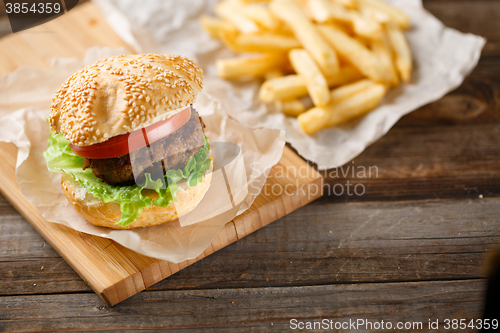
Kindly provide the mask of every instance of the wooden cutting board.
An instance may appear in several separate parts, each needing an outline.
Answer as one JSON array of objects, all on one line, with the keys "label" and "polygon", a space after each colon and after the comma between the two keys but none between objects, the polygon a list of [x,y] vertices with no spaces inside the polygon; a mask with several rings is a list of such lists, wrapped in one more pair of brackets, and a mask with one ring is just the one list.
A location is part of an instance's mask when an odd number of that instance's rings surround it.
[{"label": "wooden cutting board", "polygon": [[[17,149],[13,144],[0,143],[0,191],[20,213],[71,266],[107,304],[114,305],[124,300],[201,259],[320,197],[323,190],[323,177],[286,146],[280,162],[272,169],[262,193],[258,196],[250,209],[225,225],[207,249],[197,258],[176,264],[140,255],[108,239],[77,232],[61,225],[47,222],[30,202],[22,195],[15,177]],[[0,75],[6,74],[22,65],[48,67],[52,57],[82,57],[87,49],[95,45],[114,47],[127,46],[107,24],[99,10],[93,3],[87,2],[77,7],[61,17],[40,26],[18,33],[0,39]],[[279,192],[283,195],[272,195]]]}]

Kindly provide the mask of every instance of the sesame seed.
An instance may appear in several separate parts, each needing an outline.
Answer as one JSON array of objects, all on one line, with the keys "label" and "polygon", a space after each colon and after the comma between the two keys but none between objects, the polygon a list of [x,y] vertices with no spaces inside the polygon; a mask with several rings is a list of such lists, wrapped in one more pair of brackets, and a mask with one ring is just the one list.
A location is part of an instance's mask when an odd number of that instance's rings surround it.
[{"label": "sesame seed", "polygon": [[[74,144],[82,146],[102,139],[103,130],[95,128],[97,121],[93,112],[93,100],[100,92],[96,90],[102,81],[99,73],[101,69],[113,74],[116,80],[122,83],[123,93],[121,97],[126,106],[122,109],[113,112],[123,113],[133,127],[140,124],[139,119],[142,121],[161,116],[165,111],[175,109],[187,102],[182,100],[189,97],[189,104],[194,101],[194,97],[182,94],[195,94],[194,83],[198,88],[202,87],[202,72],[192,61],[180,56],[147,54],[149,55],[123,56],[112,57],[82,69],[68,79],[56,93],[51,102],[50,126],[62,133]],[[163,94],[162,98],[154,99],[146,93],[147,88]],[[136,101],[145,99],[146,103],[150,103],[153,108],[149,108],[145,105],[137,105]],[[166,109],[160,106],[167,104]],[[106,134],[104,140],[111,134]]]}]

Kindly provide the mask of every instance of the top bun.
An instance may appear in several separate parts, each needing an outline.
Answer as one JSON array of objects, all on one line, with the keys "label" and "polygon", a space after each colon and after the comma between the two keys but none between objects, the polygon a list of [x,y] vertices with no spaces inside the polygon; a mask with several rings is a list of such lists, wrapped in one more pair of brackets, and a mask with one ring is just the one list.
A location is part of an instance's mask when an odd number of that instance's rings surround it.
[{"label": "top bun", "polygon": [[61,133],[74,145],[82,147],[106,141],[112,137],[139,129],[168,118],[184,109],[195,100],[196,95],[202,88],[202,71],[189,59],[176,55],[142,54],[144,55],[124,55],[113,57],[84,68],[69,78],[56,93],[51,105],[50,124],[53,131]]}]

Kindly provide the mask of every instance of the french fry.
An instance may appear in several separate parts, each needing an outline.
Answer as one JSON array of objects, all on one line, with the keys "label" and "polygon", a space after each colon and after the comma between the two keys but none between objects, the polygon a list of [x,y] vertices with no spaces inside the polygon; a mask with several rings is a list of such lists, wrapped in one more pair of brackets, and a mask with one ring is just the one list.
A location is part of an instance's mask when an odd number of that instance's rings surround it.
[{"label": "french fry", "polygon": [[328,21],[333,18],[331,14],[331,7],[330,9],[331,2],[328,0],[307,0],[305,4],[311,16],[316,22],[323,23]]},{"label": "french fry", "polygon": [[362,78],[363,76],[360,71],[355,68],[351,66],[345,65],[346,66],[342,66],[338,74],[333,76],[328,76],[326,77],[328,84],[330,88],[346,84],[353,82]]},{"label": "french fry", "polygon": [[291,49],[300,47],[300,43],[295,38],[290,36],[286,36],[270,32],[259,32],[251,34],[240,34],[232,38],[226,35],[222,38],[226,45],[235,51],[240,53],[247,52],[283,52],[288,51]]},{"label": "french fry", "polygon": [[280,70],[273,70],[264,74],[264,80],[271,80],[276,78],[283,77],[283,72]]},{"label": "french fry", "polygon": [[[348,23],[352,26],[354,33],[366,38],[373,39],[380,38],[382,31],[382,27],[377,21],[373,20],[357,11],[348,9],[341,5],[335,2],[329,1],[322,2],[321,6],[312,1],[321,1],[319,0],[309,0],[308,4],[309,4],[308,8],[315,20],[320,23],[326,22],[331,18],[344,23]],[[326,18],[320,21],[319,18]]]},{"label": "french fry", "polygon": [[215,5],[215,11],[217,15],[226,20],[232,23],[243,33],[251,33],[256,32],[260,30],[259,26],[252,20],[245,16],[245,12],[242,12],[239,7],[230,2],[226,1],[221,1]]},{"label": "french fry", "polygon": [[294,32],[292,30],[287,24],[280,24],[279,28],[275,31],[276,33],[287,36],[294,36]]},{"label": "french fry", "polygon": [[410,48],[406,39],[401,29],[393,24],[387,24],[387,31],[389,38],[391,44],[395,55],[395,63],[399,73],[401,77],[404,82],[409,82],[411,77],[412,67],[412,57]]},{"label": "french fry", "polygon": [[336,20],[347,23],[352,23],[351,20],[352,18],[350,14],[349,15],[349,10],[347,9],[343,6],[335,2],[330,2],[329,5],[329,12],[331,17]]},{"label": "french fry", "polygon": [[[409,16],[382,0],[221,0],[214,9],[220,18],[201,16],[201,24],[212,37],[218,38],[228,47],[238,53],[258,52],[255,56],[216,60],[216,69],[219,77],[229,79],[252,77],[265,79],[259,91],[259,99],[263,102],[272,103],[287,116],[295,117],[305,133],[312,134],[325,127],[334,126],[367,113],[378,105],[390,87],[410,80],[412,65],[411,51],[402,31],[410,26]],[[284,75],[292,72],[296,74]]]},{"label": "french fry", "polygon": [[[304,104],[300,99],[296,98],[292,98],[287,100],[282,100],[275,102],[275,107],[287,116],[293,117],[297,117],[301,113],[305,112],[306,108]],[[264,76],[265,80],[270,80],[278,78],[283,77],[283,72],[278,70],[267,72]]]},{"label": "french fry", "polygon": [[238,11],[264,28],[273,31],[279,27],[280,23],[278,19],[271,14],[269,10],[265,7],[258,4],[246,4],[243,2],[237,0],[233,0],[232,3],[233,6],[237,7]]},{"label": "french fry", "polygon": [[305,49],[309,51],[325,75],[335,75],[339,69],[339,62],[335,50],[319,35],[314,26],[308,19],[306,15],[301,9],[296,0],[273,0],[270,5],[270,9],[272,13],[287,23]]},{"label": "french fry", "polygon": [[319,32],[326,38],[337,51],[341,55],[361,72],[369,78],[375,81],[384,81],[384,77],[380,70],[380,65],[376,55],[360,42],[348,35],[340,29],[332,25],[320,25],[318,28]]},{"label": "french fry", "polygon": [[326,106],[330,100],[328,83],[327,82],[321,71],[307,51],[302,49],[295,49],[290,51],[289,55],[290,61],[294,69],[304,80],[308,91],[313,101],[316,106]]},{"label": "french fry", "polygon": [[364,79],[350,84],[344,85],[336,89],[333,89],[330,94],[331,98],[330,104],[335,104],[339,102],[372,86],[376,85],[375,82],[368,79]]},{"label": "french fry", "polygon": [[350,8],[354,8],[356,7],[356,3],[355,0],[331,0],[334,2],[340,5]]},{"label": "french fry", "polygon": [[224,45],[231,50],[236,53],[243,53],[243,52],[234,41],[238,33],[232,33],[224,31],[219,32],[219,38]]},{"label": "french fry", "polygon": [[287,59],[284,55],[277,53],[269,53],[247,58],[216,59],[216,63],[217,75],[222,78],[227,79],[235,79],[235,78],[248,76],[259,77],[264,75],[269,71],[282,68],[288,63]]},{"label": "french fry", "polygon": [[[260,100],[267,103],[275,102],[281,100],[286,100],[304,96],[307,95],[307,90],[305,82],[301,76],[297,75],[288,75],[283,77],[271,78],[264,82],[260,89],[259,96]],[[362,75],[359,71],[350,66],[343,66],[337,75],[326,78],[329,87],[333,87],[349,83],[361,79]]]},{"label": "french fry", "polygon": [[287,116],[294,117],[296,117],[302,113],[306,111],[305,105],[304,105],[300,99],[290,99],[292,100],[279,101],[275,103],[277,108],[283,113]]},{"label": "french fry", "polygon": [[264,82],[260,89],[259,94],[259,99],[264,102],[268,103],[275,102],[280,100],[284,100],[291,99],[302,96],[307,95],[307,90],[305,82],[301,76],[297,75],[290,75],[281,77],[268,80]]},{"label": "french fry", "polygon": [[384,69],[382,72],[386,77],[385,81],[389,84],[395,86],[399,84],[399,78],[395,66],[391,47],[388,38],[387,33],[384,31],[380,39],[372,40],[371,45],[372,50],[378,58],[381,65]]},{"label": "french fry", "polygon": [[202,15],[200,19],[202,26],[213,38],[219,38],[221,33],[228,34],[237,34],[237,29],[235,25],[230,22],[212,16]]},{"label": "french fry", "polygon": [[355,33],[362,37],[370,39],[380,39],[382,32],[382,28],[380,24],[360,14],[356,11],[349,11],[353,27]]},{"label": "french fry", "polygon": [[376,22],[383,24],[390,22],[391,18],[385,12],[378,10],[377,10],[372,7],[363,6],[359,8],[359,9],[362,15]]},{"label": "french fry", "polygon": [[326,127],[335,126],[347,121],[365,114],[377,106],[385,95],[386,91],[386,87],[381,84],[375,84],[346,98],[337,103],[333,103],[326,107],[316,107],[298,116],[298,120],[299,124],[305,133],[312,134]]},{"label": "french fry", "polygon": [[393,6],[389,4],[382,0],[357,0],[361,8],[362,7],[367,7],[371,8],[375,11],[382,13],[380,14],[385,14],[390,17],[391,21],[395,23],[402,29],[408,29],[410,25],[410,21],[409,17],[405,13]]}]

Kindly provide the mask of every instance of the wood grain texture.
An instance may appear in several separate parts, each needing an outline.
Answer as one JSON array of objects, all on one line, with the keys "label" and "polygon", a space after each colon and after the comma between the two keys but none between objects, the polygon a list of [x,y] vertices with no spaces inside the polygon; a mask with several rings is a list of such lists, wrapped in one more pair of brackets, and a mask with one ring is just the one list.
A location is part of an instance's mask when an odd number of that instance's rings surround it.
[{"label": "wood grain texture", "polygon": [[465,33],[471,33],[483,36],[487,38],[487,44],[482,54],[487,57],[500,54],[500,23],[498,19],[500,12],[500,7],[497,0],[423,0],[424,7],[443,22],[447,26],[458,30]]},{"label": "wood grain texture", "polygon": [[[453,318],[479,319],[484,285],[483,280],[469,281],[331,285],[302,287],[201,290],[161,291],[142,293],[112,308],[106,306],[92,295],[80,294],[0,297],[0,328],[7,332],[17,332],[43,330],[58,331],[83,330],[88,332],[109,330],[118,331],[154,330],[167,329],[178,331],[190,331],[203,329],[209,332],[259,332],[290,329],[290,319],[304,321],[318,321],[325,319],[341,322],[360,319],[390,322],[395,326],[400,321],[422,322],[426,326],[429,319],[441,321],[441,332],[444,324],[443,319],[453,313]],[[342,330],[354,332],[364,329]],[[22,309],[17,308],[17,304],[24,304]],[[416,329],[412,332],[429,331]]]},{"label": "wood grain texture", "polygon": [[[381,202],[337,204],[323,202],[304,207],[247,237],[149,288],[155,290],[275,287],[283,286],[343,283],[372,283],[406,281],[475,279],[484,278],[483,261],[486,253],[500,243],[500,198],[489,199],[406,202]],[[12,249],[12,243],[0,236],[0,253],[10,254],[0,259],[0,276],[6,277],[0,281],[0,295],[6,295],[71,292],[84,292],[90,290],[61,258],[48,248],[41,247],[34,231],[29,232],[30,227],[18,219],[14,222],[8,220],[0,222],[0,228],[6,231],[6,235],[23,235],[27,239]]]},{"label": "wood grain texture", "polygon": [[[487,197],[498,197],[500,193],[500,161],[495,157],[500,155],[500,146],[497,141],[500,134],[500,127],[497,123],[487,124],[443,126],[435,127],[429,126],[421,127],[397,126],[375,144],[367,148],[363,154],[341,168],[329,170],[323,173],[326,179],[325,195],[331,197],[323,200],[344,201],[436,199],[453,198],[476,198],[480,195]],[[341,194],[342,188],[346,189],[348,180],[351,184],[351,194],[358,183],[366,189],[362,196],[354,195],[349,196],[346,190]]]}]

